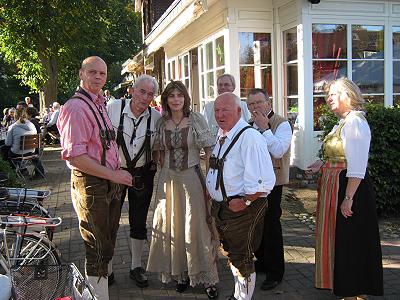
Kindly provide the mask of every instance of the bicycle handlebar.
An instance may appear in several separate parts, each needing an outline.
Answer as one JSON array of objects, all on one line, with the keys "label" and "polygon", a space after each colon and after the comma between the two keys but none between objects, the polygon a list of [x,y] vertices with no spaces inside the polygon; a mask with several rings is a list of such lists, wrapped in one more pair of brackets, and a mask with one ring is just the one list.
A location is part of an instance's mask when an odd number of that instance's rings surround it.
[{"label": "bicycle handlebar", "polygon": [[45,227],[56,227],[62,224],[62,220],[60,217],[50,218],[46,218],[34,216],[30,216],[22,214],[17,214],[13,215],[0,215],[0,226],[22,227],[35,226],[39,225]]}]

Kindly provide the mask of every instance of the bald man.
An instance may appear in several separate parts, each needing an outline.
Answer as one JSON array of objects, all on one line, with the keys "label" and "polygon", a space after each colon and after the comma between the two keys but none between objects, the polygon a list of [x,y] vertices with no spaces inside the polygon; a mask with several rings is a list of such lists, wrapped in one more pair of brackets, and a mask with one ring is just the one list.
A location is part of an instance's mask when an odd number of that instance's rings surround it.
[{"label": "bald man", "polygon": [[206,181],[207,189],[212,199],[212,215],[215,219],[223,248],[228,255],[230,265],[235,281],[234,294],[228,299],[245,300],[251,299],[255,286],[256,276],[253,258],[255,254],[252,252],[260,246],[263,223],[263,219],[267,203],[267,196],[273,188],[275,183],[275,177],[270,156],[265,141],[259,132],[250,126],[241,117],[240,97],[227,91],[216,98],[214,107],[216,120],[219,126],[217,135],[218,141],[213,150]]},{"label": "bald man", "polygon": [[119,223],[121,202],[120,195],[120,184],[132,186],[132,176],[126,170],[120,170],[118,148],[116,143],[112,124],[107,115],[102,90],[107,78],[107,65],[100,57],[94,56],[85,59],[82,64],[79,74],[81,85],[73,97],[61,108],[57,123],[62,149],[61,155],[71,170],[71,198],[79,220],[79,229],[85,245],[86,253],[86,260],[85,269],[87,278],[93,287],[96,299],[108,300],[108,265],[113,255]]}]

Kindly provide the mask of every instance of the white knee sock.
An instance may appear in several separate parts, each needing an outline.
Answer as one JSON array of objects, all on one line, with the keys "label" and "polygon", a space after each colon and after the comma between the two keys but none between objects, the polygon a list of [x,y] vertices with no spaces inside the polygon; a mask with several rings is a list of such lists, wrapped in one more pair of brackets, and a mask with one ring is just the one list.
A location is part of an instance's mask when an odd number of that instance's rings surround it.
[{"label": "white knee sock", "polygon": [[238,272],[237,268],[230,264],[231,269],[234,279],[235,284],[234,287],[234,296],[237,300],[238,299],[240,290],[239,285],[238,276]]},{"label": "white knee sock", "polygon": [[109,300],[108,283],[108,282],[107,278],[103,277],[100,278],[100,281],[98,276],[86,276],[88,281],[91,285],[93,287],[93,291],[97,300]]},{"label": "white knee sock", "polygon": [[113,271],[113,259],[111,259],[108,264],[108,275],[112,275],[111,274]]},{"label": "white knee sock", "polygon": [[234,296],[238,300],[251,300],[255,288],[256,274],[255,272],[250,274],[250,276],[249,280],[239,275],[238,276],[239,285],[240,289],[239,295],[238,297]]},{"label": "white knee sock", "polygon": [[140,240],[131,238],[131,248],[132,254],[131,269],[133,269],[137,267],[141,267],[142,265],[141,261],[144,243],[145,243],[145,240]]}]

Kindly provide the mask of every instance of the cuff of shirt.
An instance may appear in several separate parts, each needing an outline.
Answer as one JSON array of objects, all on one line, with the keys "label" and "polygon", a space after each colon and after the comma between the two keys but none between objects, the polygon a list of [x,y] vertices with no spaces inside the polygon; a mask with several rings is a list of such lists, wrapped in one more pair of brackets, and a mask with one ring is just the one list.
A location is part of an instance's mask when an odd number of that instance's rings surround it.
[{"label": "cuff of shirt", "polygon": [[86,154],[87,152],[86,145],[73,145],[69,144],[68,146],[61,151],[61,155],[62,159],[66,160],[66,159],[79,156],[79,155]]},{"label": "cuff of shirt", "polygon": [[364,179],[365,175],[365,173],[357,173],[347,172],[346,175],[346,177],[350,178],[349,177]]}]

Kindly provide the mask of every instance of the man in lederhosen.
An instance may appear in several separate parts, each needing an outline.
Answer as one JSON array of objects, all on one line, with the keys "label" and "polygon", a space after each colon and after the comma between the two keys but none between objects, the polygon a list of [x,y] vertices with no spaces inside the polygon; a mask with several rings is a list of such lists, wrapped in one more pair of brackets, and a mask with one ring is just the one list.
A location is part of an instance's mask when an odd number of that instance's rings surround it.
[{"label": "man in lederhosen", "polygon": [[212,215],[215,219],[223,248],[227,253],[235,282],[235,290],[230,299],[244,300],[251,299],[255,287],[256,273],[253,259],[254,253],[261,241],[261,237],[264,213],[267,205],[266,197],[272,189],[275,183],[275,177],[270,157],[265,141],[259,132],[249,126],[246,121],[241,119],[240,98],[232,93],[225,93],[217,97],[214,107],[216,119],[220,128],[218,132],[218,141],[214,147],[206,180],[207,189],[212,199]]},{"label": "man in lederhosen", "polygon": [[[144,244],[147,238],[146,219],[152,195],[153,187],[153,181],[157,168],[158,153],[152,153],[155,135],[155,124],[161,116],[159,112],[153,108],[149,107],[150,102],[153,100],[158,90],[158,85],[156,79],[148,75],[141,75],[134,84],[131,99],[123,99],[111,102],[107,107],[110,118],[116,133],[122,167],[130,172],[133,177],[133,187],[123,187],[121,199],[123,202],[128,191],[130,232],[131,242],[131,259],[130,278],[135,281],[136,285],[143,288],[148,286],[148,280],[141,262]],[[110,272],[110,279],[113,279],[113,274]]]},{"label": "man in lederhosen", "polygon": [[118,150],[111,124],[106,112],[104,98],[101,90],[107,79],[107,67],[105,63],[100,57],[93,56],[85,59],[82,64],[79,74],[81,85],[75,94],[61,109],[57,123],[62,148],[61,155],[71,170],[71,195],[73,204],[79,220],[79,229],[85,245],[86,257],[85,269],[87,278],[93,287],[96,299],[109,300],[107,275],[108,265],[113,256],[120,216],[120,184],[127,185],[132,185],[132,177],[127,171],[119,169],[119,159]]}]

